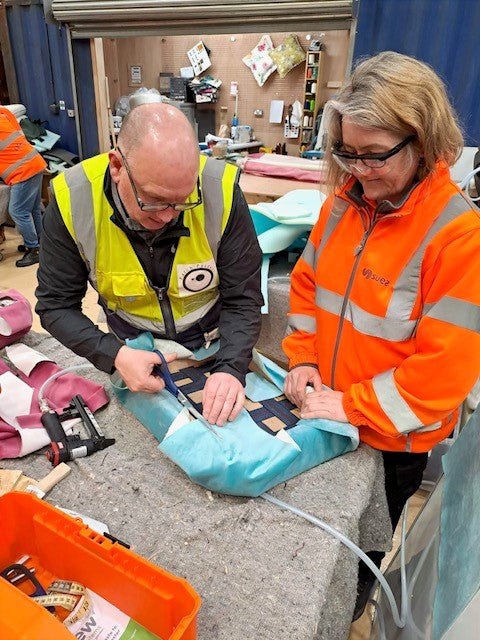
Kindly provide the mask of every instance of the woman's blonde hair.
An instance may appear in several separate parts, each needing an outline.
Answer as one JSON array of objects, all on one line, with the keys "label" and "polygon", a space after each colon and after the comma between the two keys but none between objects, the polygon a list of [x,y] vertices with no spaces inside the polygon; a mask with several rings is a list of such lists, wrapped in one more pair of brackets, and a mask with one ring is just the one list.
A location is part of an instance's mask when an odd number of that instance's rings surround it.
[{"label": "woman's blonde hair", "polygon": [[326,158],[328,165],[327,183],[333,188],[342,185],[349,177],[332,158],[331,147],[342,142],[341,122],[343,117],[347,117],[355,124],[367,128],[384,130],[397,134],[402,139],[414,133],[416,137],[412,144],[420,159],[418,176],[421,181],[434,170],[437,161],[444,160],[450,167],[457,160],[463,148],[463,138],[456,116],[447,96],[444,84],[430,66],[411,57],[391,51],[386,51],[360,62],[337,96],[325,104]]}]

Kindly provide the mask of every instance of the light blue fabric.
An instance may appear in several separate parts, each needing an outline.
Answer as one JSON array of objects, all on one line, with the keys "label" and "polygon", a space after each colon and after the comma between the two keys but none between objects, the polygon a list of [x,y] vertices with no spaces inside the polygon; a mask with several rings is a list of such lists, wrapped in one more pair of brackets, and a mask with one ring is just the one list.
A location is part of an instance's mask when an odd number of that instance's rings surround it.
[{"label": "light blue fabric", "polygon": [[58,141],[60,139],[60,135],[57,134],[46,129],[46,134],[41,135],[41,140],[37,138],[32,140],[31,143],[35,148],[38,152],[42,153],[46,151],[51,150]]},{"label": "light blue fabric", "polygon": [[[155,348],[153,335],[149,332],[144,332],[134,339],[127,339],[126,344],[130,347],[135,349],[151,351]],[[202,346],[192,351],[192,359],[199,361],[205,360],[213,356],[218,350],[220,345],[218,340],[214,340],[208,347]]]},{"label": "light blue fabric", "polygon": [[446,455],[442,459],[445,476],[442,501],[440,542],[438,561],[438,580],[433,613],[433,640],[439,640],[460,614],[480,588],[480,410],[477,408]]},{"label": "light blue fabric", "polygon": [[[153,434],[160,442],[159,449],[179,466],[194,482],[217,492],[243,496],[257,496],[276,485],[325,461],[353,450],[359,445],[358,430],[350,424],[321,419],[309,420],[299,420],[295,426],[285,432],[287,441],[266,432],[257,426],[247,411],[243,410],[234,421],[221,428],[217,428],[221,438],[217,438],[197,419],[181,427],[165,438],[168,428],[181,409],[181,405],[166,391],[153,395],[129,392],[115,376],[112,381],[114,391],[118,398]],[[271,398],[272,386],[276,391],[275,396],[281,393],[286,372],[263,356],[255,353],[255,362],[268,378],[267,390],[259,388],[258,378],[250,378],[255,397]],[[143,348],[150,343],[150,338],[144,335],[133,341],[129,341],[129,346]],[[250,389],[248,397],[253,400]]]},{"label": "light blue fabric", "polygon": [[213,491],[234,495],[255,497],[278,484],[330,459],[353,450],[358,446],[358,434],[352,425],[325,420],[300,420],[288,433],[299,447],[283,441],[265,432],[255,424],[247,411],[243,410],[238,418],[220,429],[221,439],[217,439],[197,421],[191,422],[161,442],[159,449],[179,466],[195,482]]},{"label": "light blue fabric", "polygon": [[326,196],[319,191],[311,189],[302,190],[298,189],[289,192],[272,203],[258,203],[250,206],[250,212],[263,256],[261,275],[261,287],[264,300],[264,304],[261,310],[262,314],[268,314],[268,274],[270,260],[274,254],[295,247],[302,249],[305,245],[307,236],[318,218],[319,213]]},{"label": "light blue fabric", "polygon": [[274,398],[279,395],[279,391],[283,391],[283,385],[286,373],[286,371],[273,362],[260,354],[254,348],[253,353],[253,361],[263,375],[253,372],[247,373],[246,378],[245,394],[247,398],[256,402]]},{"label": "light blue fabric", "polygon": [[279,390],[277,386],[255,372],[250,372],[246,375],[245,396],[255,402],[271,399],[279,395]]}]

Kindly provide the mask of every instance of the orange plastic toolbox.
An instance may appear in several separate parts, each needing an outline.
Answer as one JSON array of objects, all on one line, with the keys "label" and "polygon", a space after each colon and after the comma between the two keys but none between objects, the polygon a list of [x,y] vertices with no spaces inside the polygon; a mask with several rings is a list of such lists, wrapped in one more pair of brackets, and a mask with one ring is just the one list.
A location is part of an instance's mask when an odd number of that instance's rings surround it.
[{"label": "orange plastic toolbox", "polygon": [[[150,563],[121,545],[97,533],[82,523],[32,495],[26,493],[12,492],[0,497],[0,570],[15,562],[24,555],[30,556],[36,576],[42,585],[47,586],[55,579],[76,581],[96,592],[163,640],[196,640],[196,618],[201,599],[187,582]],[[70,640],[74,637],[55,617],[40,605],[34,602],[18,588],[0,577],[0,640]]]}]

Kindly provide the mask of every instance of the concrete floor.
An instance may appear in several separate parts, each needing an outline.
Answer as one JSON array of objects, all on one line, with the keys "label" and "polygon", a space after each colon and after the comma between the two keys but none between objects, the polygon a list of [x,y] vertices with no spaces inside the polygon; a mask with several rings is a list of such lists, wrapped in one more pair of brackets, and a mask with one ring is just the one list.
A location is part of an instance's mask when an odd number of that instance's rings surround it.
[{"label": "concrete floor", "polygon": [[[35,301],[34,293],[37,283],[36,275],[37,265],[21,268],[15,267],[15,262],[22,254],[17,253],[17,245],[23,240],[14,229],[5,227],[6,241],[0,245],[0,249],[3,253],[5,259],[0,262],[0,290],[14,288],[21,292],[31,303],[33,308]],[[363,616],[352,625],[349,640],[368,640],[370,636],[372,610],[369,605]],[[98,322],[99,307],[97,303],[97,295],[90,287],[84,302],[84,311],[93,321]],[[419,490],[410,501],[408,516],[408,527],[413,522],[425,500],[426,492]],[[396,550],[400,539],[400,524],[394,535],[394,549],[386,556],[383,566],[387,566]],[[34,312],[33,331],[43,331],[38,317]]]}]

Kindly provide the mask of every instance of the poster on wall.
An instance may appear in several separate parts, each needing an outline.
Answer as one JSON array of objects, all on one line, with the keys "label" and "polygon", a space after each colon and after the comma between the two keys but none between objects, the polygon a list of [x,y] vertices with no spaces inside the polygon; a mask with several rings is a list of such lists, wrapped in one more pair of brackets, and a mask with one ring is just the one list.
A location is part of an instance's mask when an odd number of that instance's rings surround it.
[{"label": "poster on wall", "polygon": [[203,72],[211,66],[211,62],[209,58],[208,52],[205,46],[201,40],[191,49],[186,52],[192,67],[195,74],[197,76]]},{"label": "poster on wall", "polygon": [[142,65],[129,65],[129,86],[137,86],[142,84]]}]

